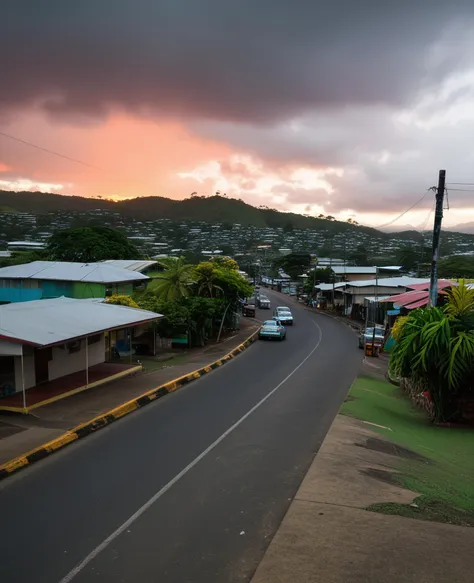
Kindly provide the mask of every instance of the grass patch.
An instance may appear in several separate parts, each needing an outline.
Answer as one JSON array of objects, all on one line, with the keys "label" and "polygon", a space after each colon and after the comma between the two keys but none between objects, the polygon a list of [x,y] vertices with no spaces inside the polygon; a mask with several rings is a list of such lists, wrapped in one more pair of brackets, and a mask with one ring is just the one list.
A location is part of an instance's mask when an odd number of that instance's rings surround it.
[{"label": "grass patch", "polygon": [[413,407],[410,400],[397,388],[385,381],[361,376],[352,387],[348,398],[342,407],[341,413],[375,424],[370,428],[390,441],[418,454],[421,458],[405,456],[394,457],[394,467],[400,473],[394,474],[394,478],[407,488],[421,494],[416,503],[418,508],[396,504],[379,504],[369,508],[387,513],[452,523],[474,525],[474,431],[470,429],[441,428],[430,424],[424,413]]},{"label": "grass patch", "polygon": [[414,504],[408,505],[393,503],[384,503],[371,505],[367,509],[368,511],[384,513],[390,515],[394,515],[437,522],[442,522],[460,526],[474,526],[474,513],[454,507],[440,500],[426,496],[420,496],[415,499]]},{"label": "grass patch", "polygon": [[190,355],[184,354],[179,354],[175,356],[171,356],[167,359],[150,357],[146,356],[136,357],[132,358],[134,363],[141,363],[143,367],[143,371],[146,373],[150,372],[154,372],[161,369],[173,366],[184,364],[188,361]]}]

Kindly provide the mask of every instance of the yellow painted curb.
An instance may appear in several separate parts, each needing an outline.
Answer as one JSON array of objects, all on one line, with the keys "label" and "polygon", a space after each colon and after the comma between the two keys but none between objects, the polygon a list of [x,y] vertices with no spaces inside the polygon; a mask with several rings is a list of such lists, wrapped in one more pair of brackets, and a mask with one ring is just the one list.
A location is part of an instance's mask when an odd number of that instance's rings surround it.
[{"label": "yellow painted curb", "polygon": [[[11,460],[0,466],[0,481],[24,467],[36,462],[73,442],[102,428],[153,401],[175,391],[179,388],[221,366],[245,350],[258,336],[258,330],[255,330],[246,340],[220,359],[214,362],[148,391],[137,397],[118,406],[113,409],[75,427],[49,442]],[[125,372],[132,375],[133,369],[116,374],[117,378],[121,378]],[[81,391],[77,389],[67,394],[73,394]],[[87,387],[92,388],[92,384]]]}]

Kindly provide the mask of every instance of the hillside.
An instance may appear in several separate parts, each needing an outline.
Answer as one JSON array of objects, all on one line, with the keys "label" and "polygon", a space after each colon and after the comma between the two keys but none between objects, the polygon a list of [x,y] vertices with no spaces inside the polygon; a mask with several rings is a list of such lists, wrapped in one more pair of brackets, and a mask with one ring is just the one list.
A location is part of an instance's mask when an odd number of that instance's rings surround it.
[{"label": "hillside", "polygon": [[402,236],[404,240],[420,241],[421,235],[416,231],[412,231],[384,233],[373,228],[364,226],[356,226],[343,222],[304,216],[297,214],[280,212],[272,209],[254,207],[240,200],[219,196],[190,198],[179,201],[163,197],[143,197],[117,202],[101,199],[36,192],[16,192],[0,190],[0,206],[12,212],[22,212],[40,215],[55,212],[85,212],[98,209],[119,213],[123,216],[143,220],[166,218],[176,221],[189,220],[213,223],[239,223],[244,226],[268,227],[273,228],[281,227],[286,228],[324,230],[334,234],[357,231],[381,239],[390,239]]}]

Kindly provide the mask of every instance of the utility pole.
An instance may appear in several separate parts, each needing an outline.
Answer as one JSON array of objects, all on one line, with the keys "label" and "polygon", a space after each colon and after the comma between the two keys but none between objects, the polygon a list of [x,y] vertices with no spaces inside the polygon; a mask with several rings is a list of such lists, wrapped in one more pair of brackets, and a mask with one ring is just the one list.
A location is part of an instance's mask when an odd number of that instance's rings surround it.
[{"label": "utility pole", "polygon": [[439,251],[441,231],[441,226],[443,215],[443,206],[445,187],[446,170],[440,170],[436,195],[436,202],[434,222],[433,233],[431,270],[430,279],[430,284],[429,307],[436,307],[438,296],[438,267]]}]

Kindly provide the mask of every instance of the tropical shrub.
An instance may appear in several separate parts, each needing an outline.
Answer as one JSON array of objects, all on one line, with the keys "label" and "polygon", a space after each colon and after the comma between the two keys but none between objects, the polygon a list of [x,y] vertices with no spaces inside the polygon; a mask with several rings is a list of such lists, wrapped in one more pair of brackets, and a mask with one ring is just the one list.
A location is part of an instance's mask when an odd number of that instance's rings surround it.
[{"label": "tropical shrub", "polygon": [[459,287],[453,288],[449,294],[447,303],[441,308],[422,308],[415,310],[399,325],[397,342],[391,353],[390,364],[391,372],[400,378],[407,378],[427,388],[433,404],[433,414],[436,421],[452,421],[459,416],[459,406],[460,398],[467,393],[472,393],[472,380],[474,365],[474,292],[461,283]]},{"label": "tropical shrub", "polygon": [[399,341],[401,338],[403,333],[403,329],[405,325],[409,318],[408,316],[402,316],[398,318],[397,319],[392,328],[391,333],[395,341]]},{"label": "tropical shrub", "polygon": [[114,294],[114,295],[110,296],[106,298],[105,303],[113,304],[116,305],[120,305],[133,308],[139,308],[139,306],[130,296]]}]

